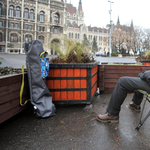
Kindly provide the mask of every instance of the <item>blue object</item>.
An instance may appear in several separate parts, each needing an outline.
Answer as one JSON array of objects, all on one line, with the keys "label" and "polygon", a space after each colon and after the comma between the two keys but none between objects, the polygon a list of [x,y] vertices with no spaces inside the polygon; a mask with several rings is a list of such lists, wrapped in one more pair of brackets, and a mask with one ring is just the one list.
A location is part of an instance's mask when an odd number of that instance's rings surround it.
[{"label": "blue object", "polygon": [[41,76],[44,80],[48,75],[49,71],[49,58],[40,58],[41,62]]}]

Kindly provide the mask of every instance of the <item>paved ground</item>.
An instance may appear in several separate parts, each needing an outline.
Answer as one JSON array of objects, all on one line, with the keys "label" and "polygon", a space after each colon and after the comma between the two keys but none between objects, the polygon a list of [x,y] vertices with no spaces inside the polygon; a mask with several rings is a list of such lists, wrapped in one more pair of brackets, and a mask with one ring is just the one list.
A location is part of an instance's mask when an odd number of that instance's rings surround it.
[{"label": "paved ground", "polygon": [[[2,64],[0,64],[0,67],[7,67],[5,66],[17,68],[22,68],[23,64],[25,69],[26,68],[26,64],[25,66],[26,60],[26,55],[24,54],[12,54],[0,53],[0,62],[2,62]],[[54,57],[56,57],[56,55],[51,55],[53,56],[50,55],[46,56],[50,59]]]},{"label": "paved ground", "polygon": [[[90,109],[84,109],[87,107],[84,105],[74,105],[66,107],[57,107],[57,112],[56,116],[50,118],[44,119],[37,119],[33,113],[29,113],[25,112],[20,114],[1,124],[0,125],[0,150],[112,150],[116,149],[121,150],[150,150],[150,117],[144,124],[138,132],[135,128],[137,125],[139,117],[139,113],[137,113],[129,109],[128,104],[133,95],[129,94],[126,99],[122,106],[122,110],[120,114],[120,120],[119,124],[106,124],[98,122],[95,118],[97,113],[105,112],[105,109],[108,103],[111,94],[102,94],[96,97],[92,103],[94,108]],[[145,110],[149,110],[149,105],[147,105]]]},{"label": "paved ground", "polygon": [[[21,68],[23,64],[26,69],[25,61],[26,63],[26,55],[24,54],[10,54],[0,53],[0,62],[2,62],[2,64],[0,64],[0,67],[4,67],[7,66],[17,68]],[[135,58],[136,57],[125,57],[121,58],[117,57],[100,57],[100,56],[98,57],[94,56],[94,59],[99,62],[101,63],[104,62],[110,62],[125,63],[136,63]],[[56,55],[48,55],[49,59],[50,59],[54,57],[56,57]]]}]

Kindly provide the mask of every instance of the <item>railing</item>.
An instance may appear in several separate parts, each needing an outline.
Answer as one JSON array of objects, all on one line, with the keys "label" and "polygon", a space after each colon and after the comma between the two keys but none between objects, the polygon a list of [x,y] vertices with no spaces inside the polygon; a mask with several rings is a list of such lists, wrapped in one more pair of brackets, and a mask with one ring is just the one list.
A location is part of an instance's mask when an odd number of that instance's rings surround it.
[{"label": "railing", "polygon": [[48,0],[38,0],[38,2],[48,3]]},{"label": "railing", "polygon": [[137,77],[139,73],[144,72],[146,70],[150,70],[150,66],[142,65],[109,65],[101,64],[103,65],[99,65],[99,73],[98,78],[99,76],[98,83],[99,81],[98,85],[101,93],[111,94],[113,91],[117,82],[120,77],[125,76]]}]

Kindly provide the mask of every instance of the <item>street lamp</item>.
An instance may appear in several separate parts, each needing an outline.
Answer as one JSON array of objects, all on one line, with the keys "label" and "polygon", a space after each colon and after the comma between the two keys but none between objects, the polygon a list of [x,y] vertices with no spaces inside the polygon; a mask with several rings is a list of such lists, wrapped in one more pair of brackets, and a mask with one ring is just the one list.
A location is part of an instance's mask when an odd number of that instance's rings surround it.
[{"label": "street lamp", "polygon": [[113,21],[111,19],[111,13],[112,9],[111,8],[111,4],[115,2],[109,1],[107,2],[110,2],[110,8],[109,12],[110,16],[110,24],[108,25],[110,28],[109,42],[109,46],[110,50],[109,56],[111,57],[111,50],[112,52],[111,47],[111,30],[113,25]]}]

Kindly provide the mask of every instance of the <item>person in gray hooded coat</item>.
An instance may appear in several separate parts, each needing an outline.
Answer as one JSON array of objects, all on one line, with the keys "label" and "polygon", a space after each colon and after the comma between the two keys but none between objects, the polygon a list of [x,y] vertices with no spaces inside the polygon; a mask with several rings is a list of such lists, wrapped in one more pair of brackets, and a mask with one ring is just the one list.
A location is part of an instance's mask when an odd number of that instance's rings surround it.
[{"label": "person in gray hooded coat", "polygon": [[98,114],[96,118],[97,118],[97,120],[101,122],[114,123],[118,123],[119,121],[119,114],[121,109],[121,105],[122,105],[127,95],[127,93],[134,93],[134,95],[132,99],[132,102],[129,103],[129,108],[130,108],[138,112],[140,112],[140,105],[143,99],[143,94],[137,91],[139,89],[148,92],[146,93],[150,93],[150,71],[146,71],[143,73],[141,73],[137,76],[139,77],[123,77],[119,78],[119,79],[112,94],[108,105],[106,111],[106,113],[101,115],[102,114]]}]

